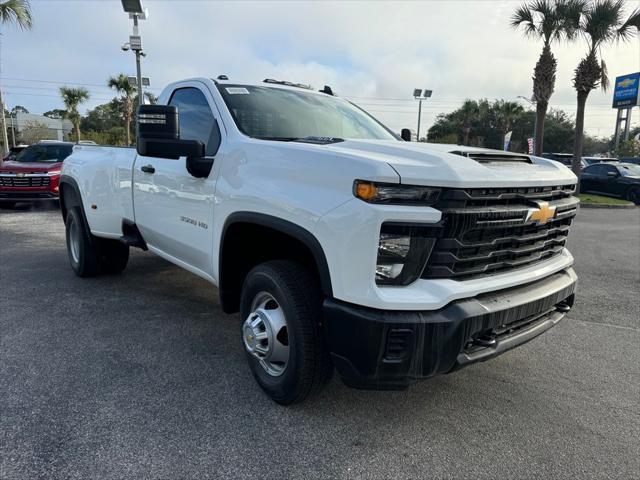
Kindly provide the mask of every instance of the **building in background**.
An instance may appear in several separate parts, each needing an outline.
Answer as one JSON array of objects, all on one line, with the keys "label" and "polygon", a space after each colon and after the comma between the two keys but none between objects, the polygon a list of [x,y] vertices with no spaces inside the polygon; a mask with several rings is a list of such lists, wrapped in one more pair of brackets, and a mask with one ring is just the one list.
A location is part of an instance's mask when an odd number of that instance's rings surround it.
[{"label": "building in background", "polygon": [[[67,119],[56,119],[34,114],[18,112],[15,117],[10,117],[6,119],[9,128],[13,128],[15,135],[15,142],[34,143],[42,139],[58,140],[62,141],[73,131],[73,125],[71,121]],[[12,144],[14,139],[10,133],[9,138],[9,143]]]}]

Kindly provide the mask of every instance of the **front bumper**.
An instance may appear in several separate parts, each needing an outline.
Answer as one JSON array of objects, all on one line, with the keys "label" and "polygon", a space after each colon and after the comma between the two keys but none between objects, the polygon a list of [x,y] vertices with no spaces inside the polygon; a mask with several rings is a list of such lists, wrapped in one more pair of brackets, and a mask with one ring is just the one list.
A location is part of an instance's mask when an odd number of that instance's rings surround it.
[{"label": "front bumper", "polygon": [[357,306],[334,300],[326,299],[324,307],[324,327],[334,365],[346,384],[357,388],[380,389],[401,389],[418,380],[442,373],[447,373],[476,362],[488,360],[529,341],[557,324],[573,304],[577,278],[573,268],[568,268],[535,282],[450,303],[442,309],[430,311],[386,311]]},{"label": "front bumper", "polygon": [[4,190],[0,190],[0,202],[4,201],[19,202],[49,201],[59,200],[59,194],[49,191],[38,190],[36,191]]}]

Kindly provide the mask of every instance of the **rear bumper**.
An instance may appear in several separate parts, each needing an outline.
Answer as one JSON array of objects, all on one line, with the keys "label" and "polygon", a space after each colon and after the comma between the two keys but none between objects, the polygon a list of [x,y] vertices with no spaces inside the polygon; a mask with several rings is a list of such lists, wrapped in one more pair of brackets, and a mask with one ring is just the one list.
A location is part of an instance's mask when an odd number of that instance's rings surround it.
[{"label": "rear bumper", "polygon": [[536,282],[453,302],[441,309],[430,311],[386,311],[357,306],[333,300],[326,300],[324,307],[324,323],[328,344],[335,367],[346,384],[358,388],[381,389],[401,389],[420,379],[443,373],[447,373],[476,362],[488,360],[529,341],[557,324],[573,304],[577,278],[571,267]]}]

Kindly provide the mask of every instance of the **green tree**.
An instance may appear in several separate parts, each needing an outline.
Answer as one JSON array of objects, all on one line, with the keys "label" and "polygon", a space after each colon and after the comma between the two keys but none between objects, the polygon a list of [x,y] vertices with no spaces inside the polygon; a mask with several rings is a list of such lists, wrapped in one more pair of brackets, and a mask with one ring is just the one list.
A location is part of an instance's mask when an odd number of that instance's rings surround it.
[{"label": "green tree", "polygon": [[480,117],[481,115],[480,107],[478,102],[471,100],[465,100],[461,108],[458,110],[456,119],[462,132],[462,145],[469,145],[470,135],[474,125]]},{"label": "green tree", "polygon": [[28,114],[30,112],[25,107],[20,105],[17,105],[13,107],[10,113],[12,117],[14,117],[18,114],[16,113],[24,113]]},{"label": "green tree", "polygon": [[123,118],[125,122],[126,142],[127,145],[131,145],[131,136],[130,127],[133,116],[134,102],[137,88],[129,83],[128,78],[125,74],[120,74],[116,77],[110,77],[107,83],[109,87],[115,90],[122,96],[119,98]]},{"label": "green tree", "polygon": [[[81,119],[81,129],[83,132],[90,131],[106,131],[117,126],[122,126],[122,115],[121,115],[119,102],[116,100],[105,104],[99,105],[92,109],[87,111],[86,115]],[[124,132],[124,127],[123,129],[123,138],[121,143],[125,143]]]},{"label": "green tree", "polygon": [[61,119],[65,118],[66,110],[62,109],[54,109],[43,113],[43,116],[54,119]]},{"label": "green tree", "polygon": [[621,142],[618,148],[615,152],[615,155],[619,157],[640,157],[640,141],[639,141],[632,138],[625,142]]},{"label": "green tree", "polygon": [[510,23],[513,28],[521,28],[525,36],[543,40],[543,48],[534,69],[533,82],[533,99],[536,104],[536,126],[535,137],[536,141],[535,150],[536,155],[540,155],[543,150],[545,120],[549,102],[555,88],[557,65],[557,61],[551,50],[551,45],[564,39],[571,40],[575,38],[582,9],[585,3],[581,0],[535,0],[521,6],[514,12]]},{"label": "green tree", "polygon": [[75,140],[80,141],[80,128],[81,116],[78,110],[78,106],[89,99],[89,93],[87,89],[83,87],[76,88],[64,86],[65,87],[60,87],[59,91],[66,109],[65,117],[69,119],[73,123],[75,131]]},{"label": "green tree", "polygon": [[600,86],[606,91],[609,83],[606,65],[602,57],[602,48],[609,43],[616,41],[628,41],[640,30],[640,8],[635,10],[625,21],[624,14],[624,0],[597,0],[586,6],[580,22],[580,31],[587,42],[588,48],[586,56],[580,61],[575,71],[573,85],[577,93],[577,109],[572,169],[578,176],[581,169],[581,162],[584,140],[584,120],[586,103],[589,93]]}]

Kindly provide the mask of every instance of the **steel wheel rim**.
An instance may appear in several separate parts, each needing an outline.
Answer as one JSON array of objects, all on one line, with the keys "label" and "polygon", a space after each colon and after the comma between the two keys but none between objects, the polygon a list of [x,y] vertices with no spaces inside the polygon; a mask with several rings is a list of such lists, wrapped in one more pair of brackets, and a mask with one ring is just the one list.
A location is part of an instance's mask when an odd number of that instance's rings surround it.
[{"label": "steel wheel rim", "polygon": [[70,226],[69,233],[70,252],[73,259],[75,263],[79,263],[80,257],[80,240],[79,236],[80,234],[79,229],[76,222],[72,221]]},{"label": "steel wheel rim", "polygon": [[267,374],[273,377],[279,377],[284,373],[288,364],[290,351],[288,331],[286,317],[282,308],[275,298],[269,293],[264,291],[257,294],[254,298],[251,305],[251,312],[243,324],[243,342],[248,353],[254,357]]}]

